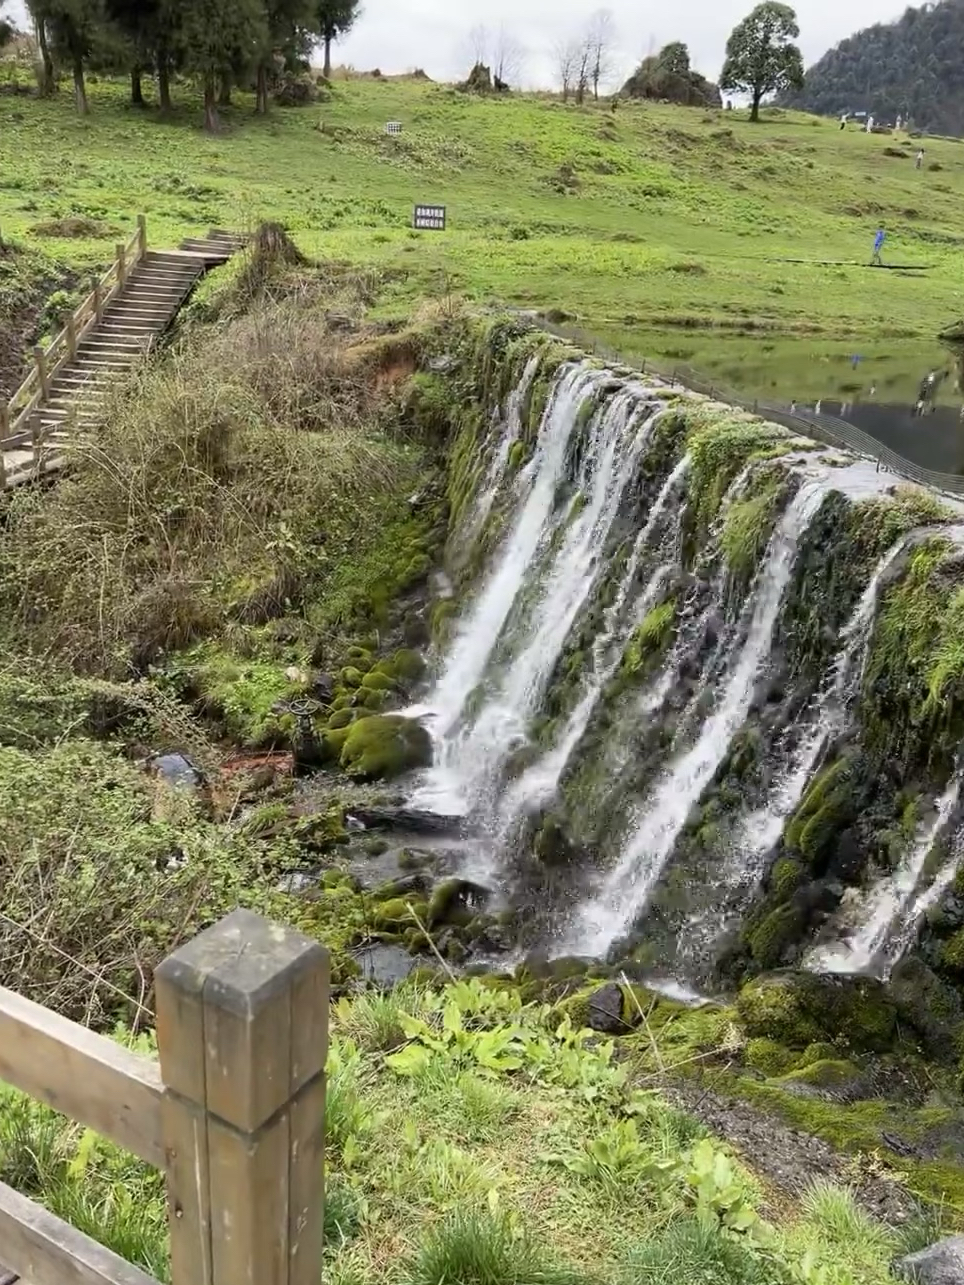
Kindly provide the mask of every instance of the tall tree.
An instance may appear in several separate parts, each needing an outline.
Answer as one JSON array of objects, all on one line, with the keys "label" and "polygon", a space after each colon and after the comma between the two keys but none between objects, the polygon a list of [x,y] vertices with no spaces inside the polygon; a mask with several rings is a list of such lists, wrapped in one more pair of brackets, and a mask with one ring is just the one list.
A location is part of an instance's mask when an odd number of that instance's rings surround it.
[{"label": "tall tree", "polygon": [[38,30],[38,38],[42,51],[47,46],[45,57],[45,82],[52,73],[52,61],[48,72],[47,61],[51,50],[66,64],[70,66],[73,77],[76,109],[84,115],[89,111],[86,89],[85,68],[99,41],[103,38],[107,21],[103,0],[29,0],[29,6]]},{"label": "tall tree", "polygon": [[319,33],[317,0],[264,0],[266,24],[264,41],[259,51],[256,72],[256,110],[261,113],[267,112],[269,81],[273,70],[280,64],[290,66],[309,56],[312,43]]},{"label": "tall tree", "polygon": [[612,52],[616,39],[616,34],[612,12],[607,9],[599,9],[591,17],[587,34],[587,41],[589,48],[589,75],[591,79],[594,99],[598,100],[600,83],[612,73]]},{"label": "tall tree", "polygon": [[356,22],[361,12],[361,0],[320,0],[318,7],[318,18],[317,27],[322,39],[324,50],[324,76],[330,79],[331,71],[331,45],[347,34]]},{"label": "tall tree", "polygon": [[794,42],[800,34],[794,10],[788,5],[772,0],[763,0],[732,32],[727,43],[725,61],[720,82],[721,88],[728,91],[746,92],[751,95],[751,121],[758,121],[760,103],[765,95],[802,87],[804,78],[801,52]]},{"label": "tall tree", "polygon": [[106,14],[129,43],[131,90],[131,100],[134,105],[143,106],[144,100],[142,84],[143,72],[155,62],[159,28],[161,23],[161,0],[105,0]]},{"label": "tall tree", "polygon": [[177,33],[178,46],[185,68],[198,78],[203,92],[205,129],[215,133],[219,127],[217,104],[219,78],[236,74],[240,68],[251,69],[256,65],[258,54],[267,42],[267,22],[263,0],[164,0]]},{"label": "tall tree", "polygon": [[12,41],[16,31],[12,21],[3,17],[4,0],[0,0],[0,49]]}]

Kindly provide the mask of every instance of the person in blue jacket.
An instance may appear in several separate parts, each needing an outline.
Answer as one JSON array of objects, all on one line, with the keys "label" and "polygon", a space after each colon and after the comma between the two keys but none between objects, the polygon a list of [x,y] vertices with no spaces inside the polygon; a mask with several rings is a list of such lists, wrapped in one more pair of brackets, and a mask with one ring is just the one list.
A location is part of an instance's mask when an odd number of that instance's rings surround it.
[{"label": "person in blue jacket", "polygon": [[882,266],[881,252],[885,239],[885,231],[882,229],[878,229],[875,239],[874,248],[871,265]]}]

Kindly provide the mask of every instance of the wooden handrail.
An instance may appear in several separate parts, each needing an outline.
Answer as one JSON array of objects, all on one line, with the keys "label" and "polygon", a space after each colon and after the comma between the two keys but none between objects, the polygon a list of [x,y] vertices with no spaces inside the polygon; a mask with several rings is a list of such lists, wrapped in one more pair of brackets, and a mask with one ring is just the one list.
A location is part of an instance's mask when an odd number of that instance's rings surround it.
[{"label": "wooden handrail", "polygon": [[164,1164],[161,1122],[162,1083],[156,1062],[129,1052],[112,1040],[104,1038],[15,993],[0,987],[0,1079],[103,1135],[160,1169]]},{"label": "wooden handrail", "polygon": [[[324,1112],[329,966],[327,951],[305,935],[238,910],[171,955],[155,972],[159,1062],[139,1056],[8,990],[0,988],[0,1078],[129,1149],[163,1171],[167,1181],[172,1285],[320,1285],[322,1264]],[[8,1187],[0,1185],[0,1263],[33,1285],[156,1285],[154,1280]]]},{"label": "wooden handrail", "polygon": [[114,260],[90,293],[75,309],[69,321],[52,340],[41,359],[35,358],[35,363],[22,383],[9,399],[6,408],[6,423],[0,418],[0,446],[23,430],[28,416],[46,400],[45,385],[71,357],[75,345],[83,340],[87,332],[97,321],[104,307],[120,292],[126,279],[136,265],[147,253],[146,217],[139,214],[136,229],[126,243],[118,245]]}]

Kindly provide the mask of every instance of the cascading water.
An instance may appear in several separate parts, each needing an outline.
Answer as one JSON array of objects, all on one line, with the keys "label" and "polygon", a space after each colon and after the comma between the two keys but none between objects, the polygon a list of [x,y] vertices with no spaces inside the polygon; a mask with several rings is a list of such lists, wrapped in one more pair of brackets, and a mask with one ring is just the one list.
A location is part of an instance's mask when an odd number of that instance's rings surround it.
[{"label": "cascading water", "polygon": [[[693,876],[707,885],[673,921],[681,938],[716,942],[732,919],[738,926],[759,896],[767,863],[833,742],[854,725],[883,584],[921,530],[897,539],[871,572],[847,582],[852,608],[828,663],[825,649],[802,678],[783,661],[795,617],[784,615],[792,584],[807,616],[803,539],[831,493],[850,506],[886,492],[887,479],[863,462],[805,448],[776,429],[762,451],[746,450],[712,499],[710,520],[700,527],[707,464],[673,428],[676,406],[670,392],[584,365],[563,365],[553,383],[527,465],[516,471],[508,461],[530,415],[525,403],[536,372],[532,361],[484,438],[478,490],[455,542],[464,552],[484,526],[491,547],[497,517],[503,532],[447,650],[434,689],[418,711],[434,735],[435,763],[420,780],[412,801],[418,806],[465,817],[476,840],[462,872],[503,891],[511,904],[526,905],[527,854],[549,813],[562,819],[580,866],[554,872],[548,899],[529,920],[556,951],[602,956],[634,928],[652,937],[672,889]],[[852,958],[895,948],[953,876],[957,859],[922,890],[920,875],[934,841],[922,834],[907,867],[879,897],[847,947]],[[766,549],[754,575],[736,579],[725,553],[728,524],[748,521],[766,488],[778,496],[756,547]],[[761,753],[750,788],[722,790],[733,754],[748,736]],[[658,956],[692,979],[686,949],[663,939]],[[704,800],[727,809],[722,826],[705,825],[714,847],[702,853]],[[640,638],[666,618],[670,628],[640,661]],[[813,535],[808,558],[820,557],[818,533]],[[783,688],[796,682],[784,716]]]},{"label": "cascading water", "polygon": [[767,654],[783,597],[790,578],[798,541],[819,507],[828,489],[824,476],[804,481],[776,528],[749,604],[750,621],[745,640],[734,656],[726,684],[716,709],[704,722],[695,745],[673,762],[634,822],[629,842],[599,893],[581,909],[566,941],[572,953],[603,955],[614,941],[624,934],[643,909],[691,809],[712,778],[733,737],[747,716],[760,665]]},{"label": "cascading water", "polygon": [[716,882],[718,893],[715,906],[697,913],[689,922],[686,936],[687,948],[692,954],[695,943],[721,939],[724,929],[723,914],[740,916],[746,911],[760,885],[767,856],[779,841],[789,818],[796,809],[829,743],[843,730],[851,704],[863,678],[880,587],[892,566],[917,536],[913,532],[897,540],[879,562],[848,623],[840,634],[840,654],[816,697],[801,714],[783,764],[763,805],[750,811],[741,822],[725,860],[720,865]]},{"label": "cascading water", "polygon": [[933,818],[919,829],[907,854],[895,871],[878,882],[860,908],[859,918],[845,937],[831,944],[816,947],[805,960],[805,965],[815,971],[845,974],[867,973],[873,970],[888,972],[907,946],[922,916],[940,897],[956,871],[959,853],[952,851],[951,858],[927,890],[918,889],[927,860],[959,801],[963,776],[958,770],[937,803]]},{"label": "cascading water", "polygon": [[[429,702],[442,748],[436,766],[417,797],[421,803],[434,802],[449,812],[466,812],[478,807],[498,786],[500,770],[508,754],[525,736],[551,671],[578,613],[603,568],[600,555],[658,408],[647,389],[630,384],[592,414],[574,478],[566,478],[566,467],[581,406],[608,377],[607,373],[576,368],[562,378],[546,413],[527,481],[531,488],[504,543],[502,556],[463,632]],[[460,723],[468,696],[482,681],[486,698],[476,717]],[[568,481],[570,491],[560,502],[560,491]]]}]

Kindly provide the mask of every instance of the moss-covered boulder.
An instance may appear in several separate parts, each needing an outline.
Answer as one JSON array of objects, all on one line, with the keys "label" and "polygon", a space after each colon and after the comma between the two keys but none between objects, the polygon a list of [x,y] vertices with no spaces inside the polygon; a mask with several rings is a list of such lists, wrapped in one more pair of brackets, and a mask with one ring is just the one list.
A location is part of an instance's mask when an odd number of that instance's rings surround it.
[{"label": "moss-covered boulder", "polygon": [[964,1008],[958,992],[943,981],[919,959],[911,957],[900,962],[893,971],[890,983],[890,992],[896,1007],[901,1024],[909,1027],[919,1036],[929,1056],[943,1060],[955,1060],[964,1050]]},{"label": "moss-covered boulder", "polygon": [[355,721],[349,729],[340,757],[341,766],[349,775],[362,780],[390,779],[413,769],[430,765],[432,761],[432,742],[428,731],[416,721],[400,715],[375,715]]},{"label": "moss-covered boulder", "polygon": [[391,677],[384,673],[373,670],[363,677],[361,686],[365,689],[382,692],[390,692],[395,690],[395,683]]},{"label": "moss-covered boulder", "polygon": [[884,1051],[894,1040],[898,1008],[882,983],[866,978],[821,976],[813,974],[786,972],[758,978],[744,986],[737,1001],[737,1011],[748,1036],[768,1038],[791,1048],[804,1049],[809,1045],[827,1040],[859,1051]]},{"label": "moss-covered boulder", "polygon": [[340,678],[341,682],[346,688],[353,689],[361,687],[364,676],[363,672],[355,666],[347,666],[341,670]]},{"label": "moss-covered boulder", "polygon": [[355,717],[355,711],[349,708],[342,708],[333,712],[329,717],[327,724],[328,729],[333,730],[339,730],[347,727],[351,724]]},{"label": "moss-covered boulder", "polygon": [[475,917],[479,909],[483,908],[489,897],[487,890],[467,880],[457,878],[445,879],[435,887],[429,902],[429,927],[441,924],[467,926]]}]

